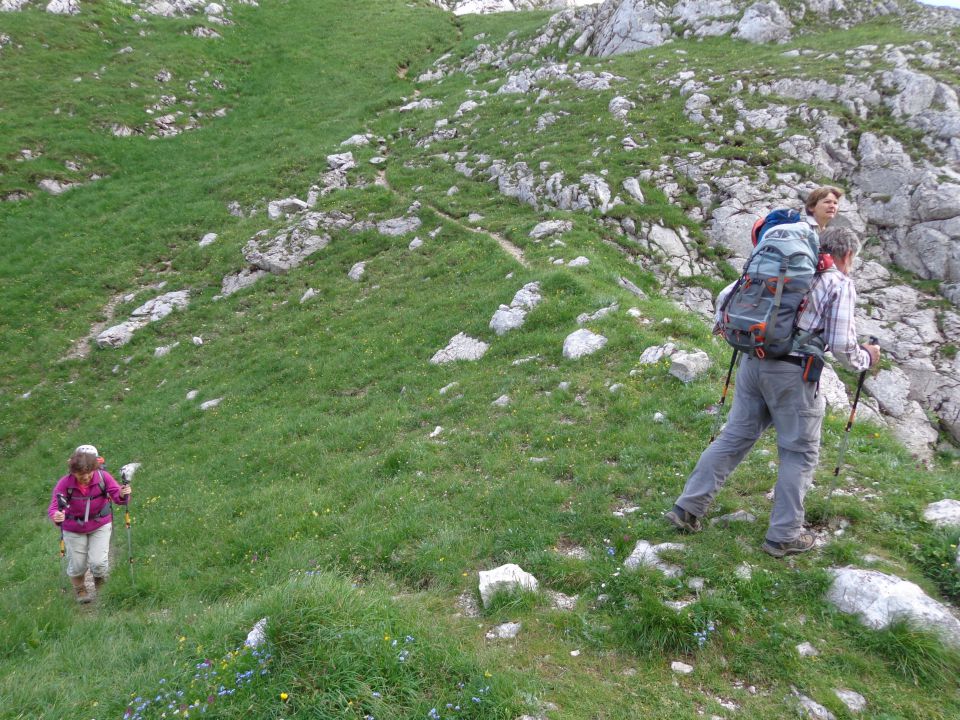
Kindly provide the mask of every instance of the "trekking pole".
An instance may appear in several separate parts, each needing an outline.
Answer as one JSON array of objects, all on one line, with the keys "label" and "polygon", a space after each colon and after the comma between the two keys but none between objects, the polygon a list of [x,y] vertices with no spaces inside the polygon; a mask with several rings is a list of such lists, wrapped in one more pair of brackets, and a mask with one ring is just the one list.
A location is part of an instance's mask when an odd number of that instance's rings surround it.
[{"label": "trekking pole", "polygon": [[739,353],[738,349],[734,349],[732,355],[720,401],[718,403],[716,415],[712,432],[709,442],[712,443],[718,435],[722,419],[722,412],[727,396],[732,374]]},{"label": "trekking pole", "polygon": [[[59,550],[60,560],[61,582],[62,590],[65,594],[68,590],[66,583],[65,556],[65,542],[63,532],[62,522],[56,524],[60,528]],[[61,493],[56,493],[58,511],[65,512],[68,505],[65,495]]]},{"label": "trekking pole", "polygon": [[[127,538],[128,560],[128,564],[131,581],[131,585],[135,587],[132,548],[131,528],[130,507],[130,495],[127,495],[127,502],[124,507],[125,511],[124,519]],[[125,487],[129,485],[129,481],[124,477],[120,484]]]},{"label": "trekking pole", "polygon": [[[832,497],[838,483],[838,479],[845,456],[849,438],[850,431],[852,427],[865,378],[869,368],[861,372],[858,380],[854,399],[849,417],[843,435],[837,465],[834,469],[830,492],[827,498],[828,503],[832,503]],[[879,340],[873,336],[869,336],[868,344],[875,345],[879,345]]]}]

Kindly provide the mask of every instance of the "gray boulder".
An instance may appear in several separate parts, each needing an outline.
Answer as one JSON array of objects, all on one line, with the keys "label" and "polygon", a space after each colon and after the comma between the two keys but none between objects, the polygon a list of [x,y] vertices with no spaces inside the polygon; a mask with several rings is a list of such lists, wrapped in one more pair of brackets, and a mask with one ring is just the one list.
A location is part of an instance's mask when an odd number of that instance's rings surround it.
[{"label": "gray boulder", "polygon": [[399,236],[413,232],[420,228],[422,221],[417,217],[401,217],[381,221],[376,224],[377,230],[380,234],[390,236]]},{"label": "gray boulder", "polygon": [[489,607],[494,596],[499,592],[534,591],[538,589],[539,584],[536,578],[516,564],[506,564],[491,570],[479,572],[479,590],[484,607]]},{"label": "gray boulder", "polygon": [[567,336],[563,345],[563,356],[568,359],[577,359],[595,353],[604,347],[608,341],[606,337],[592,332],[586,329],[581,328]]},{"label": "gray boulder", "polygon": [[441,364],[463,360],[470,361],[480,360],[489,348],[488,344],[470,337],[461,332],[452,338],[446,347],[436,352],[430,360],[430,364]]},{"label": "gray boulder", "polygon": [[671,365],[669,373],[675,377],[686,383],[692,382],[706,372],[710,367],[712,363],[708,355],[702,351],[689,352],[683,351],[678,351],[671,356]]},{"label": "gray boulder", "polygon": [[920,587],[896,576],[873,570],[846,567],[830,569],[834,579],[826,598],[843,613],[856,615],[863,624],[874,629],[882,629],[899,620],[905,620],[935,633],[951,646],[960,648],[960,623],[947,607],[929,597]]},{"label": "gray boulder", "polygon": [[943,500],[930,504],[924,509],[923,516],[924,520],[938,527],[945,528],[960,528],[960,501],[949,499]]},{"label": "gray boulder", "polygon": [[659,553],[663,551],[680,551],[685,550],[685,545],[681,543],[664,543],[653,545],[645,540],[639,540],[631,553],[624,561],[624,569],[634,570],[640,567],[648,567],[658,570],[668,577],[674,578],[683,575],[682,569],[660,558]]},{"label": "gray boulder", "polygon": [[592,39],[586,54],[602,57],[656,47],[665,43],[672,35],[665,11],[661,6],[649,4],[644,0],[622,0],[615,2],[608,0],[598,10],[594,21]]},{"label": "gray boulder", "polygon": [[790,31],[794,26],[787,15],[776,2],[759,2],[749,7],[737,25],[737,29],[733,37],[755,43],[784,42],[790,39]]}]

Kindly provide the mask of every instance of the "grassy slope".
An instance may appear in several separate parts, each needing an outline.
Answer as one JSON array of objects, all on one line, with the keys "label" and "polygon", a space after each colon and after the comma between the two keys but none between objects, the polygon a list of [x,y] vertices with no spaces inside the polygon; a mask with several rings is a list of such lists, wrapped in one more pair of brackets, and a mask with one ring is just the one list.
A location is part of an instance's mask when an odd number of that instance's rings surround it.
[{"label": "grassy slope", "polygon": [[[526,251],[533,268],[523,270],[494,244],[424,209],[424,229],[443,228],[417,255],[406,250],[409,239],[345,234],[298,270],[216,303],[220,277],[241,267],[240,247],[265,226],[264,200],[305,192],[341,139],[365,129],[384,135],[450,115],[470,80],[454,76],[425,94],[447,99],[444,108],[413,118],[383,112],[413,94],[411,78],[449,48],[464,53],[477,33],[531,28],[542,16],[452,19],[436,11],[397,3],[301,1],[237,10],[238,25],[216,43],[184,37],[193,21],[151,22],[143,39],[121,5],[106,3],[76,19],[30,12],[4,17],[6,31],[25,48],[0,55],[1,123],[4,189],[27,189],[75,156],[108,178],[57,197],[0,205],[4,427],[1,450],[9,470],[0,554],[5,581],[0,600],[0,714],[4,717],[120,717],[130,696],[177,686],[202,697],[213,681],[191,680],[203,658],[225,659],[225,676],[253,661],[227,655],[260,616],[273,618],[271,672],[213,704],[218,717],[425,717],[430,708],[465,702],[455,716],[514,717],[523,711],[520,690],[559,704],[552,717],[682,716],[722,710],[702,692],[740,702],[739,717],[781,717],[791,684],[840,712],[832,687],[853,687],[870,697],[872,717],[950,717],[960,710],[953,677],[942,695],[926,690],[954,666],[912,633],[877,637],[832,613],[823,601],[824,567],[873,551],[891,557],[895,571],[934,589],[956,587],[924,548],[957,540],[919,529],[917,508],[956,489],[949,468],[921,474],[888,439],[858,426],[849,453],[856,480],[889,489],[874,504],[837,503],[854,526],[821,555],[781,564],[757,553],[763,525],[706,533],[691,544],[683,565],[717,591],[677,617],[658,602],[687,592],[659,577],[613,575],[637,539],[674,539],[657,519],[695,459],[712,421],[700,411],[715,399],[725,353],[700,323],[659,299],[637,303],[654,324],[642,327],[622,312],[593,327],[611,338],[606,351],[578,364],[562,360],[559,346],[580,312],[631,299],[611,283],[619,273],[654,291],[654,281],[604,245],[597,224],[578,217],[568,252],[592,257],[590,269],[576,273],[547,264],[551,251],[525,240],[537,217],[396,139],[388,175],[393,189],[350,190],[330,197],[327,207],[399,216],[414,198],[459,217],[475,209]],[[55,534],[42,516],[49,487],[71,446],[92,440],[107,454],[111,467],[140,459],[135,503],[136,588],[122,570],[123,537],[115,538],[120,560],[106,598],[93,613],[76,612],[56,585]],[[559,98],[595,122],[559,122],[538,144],[507,132],[529,115],[514,99],[493,98],[472,150],[506,158],[519,151],[579,173],[609,164],[587,158],[596,140],[619,130],[605,114],[606,94],[582,99],[558,86]],[[141,331],[128,349],[96,352],[86,361],[57,362],[113,294],[161,280],[193,290],[191,309]],[[484,622],[523,619],[519,642],[487,648],[475,621],[452,618],[454,596],[475,586],[476,570],[516,561],[552,589],[583,596],[576,613],[558,613],[537,596],[498,605]],[[231,107],[229,115],[172,140],[117,139],[92,129],[105,122],[143,123],[142,108],[207,70],[225,89],[203,84],[203,108]],[[707,347],[716,361],[710,380],[682,387],[659,365],[628,377],[640,350],[669,336],[687,347]],[[485,326],[494,309],[527,281],[541,280],[546,300],[520,332],[496,339]],[[746,507],[765,515],[764,493],[774,481],[767,457],[755,452],[719,500],[718,511]],[[433,368],[426,360],[458,330],[493,342],[481,363]],[[650,130],[673,152],[694,144],[683,125]],[[89,654],[91,636],[99,643],[96,666],[80,670],[83,689],[59,671]],[[612,70],[649,81],[641,56],[613,60]],[[588,547],[591,561],[571,561],[548,550],[560,541]],[[705,45],[700,62],[737,62],[725,41]],[[691,656],[698,672],[674,686],[668,664]],[[225,209],[231,199],[261,208],[253,219],[233,219]],[[807,639],[826,652],[813,662],[796,659],[793,646]],[[13,161],[20,147],[43,148],[42,166]],[[216,411],[202,413],[185,395],[226,398]],[[369,260],[365,281],[352,284],[345,273],[358,260]],[[755,565],[753,581],[735,581],[732,570],[743,560]],[[159,88],[152,76],[163,66],[175,72],[171,87]],[[164,359],[152,358],[153,347],[179,340],[182,344]],[[217,243],[203,252],[194,243],[209,230],[221,233]],[[620,503],[641,507],[626,520],[609,513]],[[842,420],[833,418],[824,436],[835,448]],[[815,520],[829,510],[816,492],[809,505]],[[756,696],[730,687],[737,678],[760,689]],[[500,411],[488,404],[505,392],[514,402]],[[296,302],[308,286],[320,293],[308,306]],[[716,626],[702,650],[693,634]],[[512,359],[540,354],[542,360],[513,367]],[[154,294],[144,289],[117,317]],[[677,224],[683,217],[661,204],[659,212]],[[437,390],[455,380],[458,391],[441,397]],[[621,394],[606,391],[611,380],[626,383]],[[436,424],[446,428],[438,441],[426,438]],[[614,157],[611,173],[631,172]],[[672,48],[651,59],[673,62]],[[403,168],[409,157],[429,168]]]}]

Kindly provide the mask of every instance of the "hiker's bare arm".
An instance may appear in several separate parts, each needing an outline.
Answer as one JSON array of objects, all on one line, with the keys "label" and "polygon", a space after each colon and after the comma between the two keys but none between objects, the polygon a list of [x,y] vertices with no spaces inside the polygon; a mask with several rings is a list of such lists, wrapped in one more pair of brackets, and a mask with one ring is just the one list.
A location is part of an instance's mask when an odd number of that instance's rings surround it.
[{"label": "hiker's bare arm", "polygon": [[870,357],[870,367],[875,367],[879,361],[880,355],[880,346],[875,344],[863,344],[862,347],[869,353]]}]

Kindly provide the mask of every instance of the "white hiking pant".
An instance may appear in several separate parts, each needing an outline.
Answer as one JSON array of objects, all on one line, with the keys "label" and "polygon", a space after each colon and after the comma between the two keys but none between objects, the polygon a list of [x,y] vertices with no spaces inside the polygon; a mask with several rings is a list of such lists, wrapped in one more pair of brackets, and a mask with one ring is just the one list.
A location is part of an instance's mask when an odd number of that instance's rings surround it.
[{"label": "white hiking pant", "polygon": [[112,529],[112,524],[108,523],[90,533],[76,533],[67,531],[63,531],[67,560],[67,574],[71,577],[83,576],[89,566],[93,577],[107,577],[109,570],[109,552]]},{"label": "white hiking pant", "polygon": [[773,424],[776,430],[779,460],[775,497],[766,538],[775,542],[788,542],[798,538],[804,519],[804,497],[812,482],[819,457],[820,434],[825,408],[824,398],[816,395],[816,384],[803,381],[801,367],[784,361],[757,359],[746,355],[737,374],[733,403],[727,423],[719,436],[703,453],[675,505],[698,517],[704,516],[717,493],[766,428]]}]

